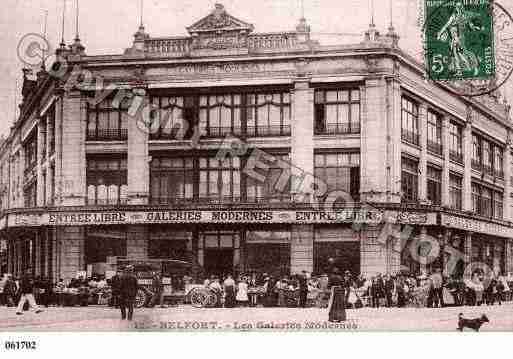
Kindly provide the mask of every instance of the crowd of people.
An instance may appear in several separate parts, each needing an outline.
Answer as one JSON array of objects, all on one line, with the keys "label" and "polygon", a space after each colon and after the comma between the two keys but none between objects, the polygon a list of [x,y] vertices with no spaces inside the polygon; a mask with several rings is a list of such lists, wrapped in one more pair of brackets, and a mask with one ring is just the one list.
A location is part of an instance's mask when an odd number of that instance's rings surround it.
[{"label": "crowd of people", "polygon": [[[216,305],[231,308],[238,306],[245,307],[305,307],[310,306],[327,307],[333,296],[333,288],[337,287],[337,293],[341,294],[345,308],[378,307],[419,307],[468,306],[501,304],[512,299],[513,276],[486,275],[478,271],[474,272],[471,278],[444,277],[440,270],[418,275],[407,274],[385,275],[378,274],[367,278],[360,275],[353,275],[348,271],[340,272],[335,268],[326,273],[320,274],[311,274],[304,271],[299,274],[279,277],[263,273],[252,273],[236,275],[210,276],[202,281],[204,287],[216,295]],[[62,278],[53,284],[48,278],[34,277],[27,275],[17,278],[7,275],[0,279],[0,304],[18,308],[17,312],[22,313],[23,306],[34,308],[54,306],[85,306],[93,304],[107,305],[119,307],[120,281],[124,274],[120,272],[110,279],[100,276],[74,278],[66,284]],[[164,304],[164,285],[161,275],[155,272],[150,289],[153,295],[147,305],[151,307]],[[186,277],[183,282],[193,284],[192,277]]]},{"label": "crowd of people", "polygon": [[224,277],[212,276],[204,280],[203,285],[217,295],[217,306],[233,307],[238,306],[297,307],[314,306],[327,307],[334,286],[342,288],[345,306],[349,308],[374,307],[419,307],[470,306],[502,304],[502,302],[511,300],[511,288],[513,288],[513,277],[489,275],[477,271],[468,279],[443,276],[440,270],[418,275],[407,274],[385,275],[379,274],[366,278],[360,275],[354,277],[348,270],[340,274],[336,268],[328,274],[311,274],[304,271],[300,274],[275,278],[267,273],[239,275],[236,279],[231,274]]},{"label": "crowd of people", "polygon": [[106,302],[102,302],[103,293],[108,293],[110,290],[110,281],[106,280],[104,276],[95,276],[88,278],[81,277],[73,278],[67,283],[61,279],[54,283],[50,279],[38,276],[34,277],[29,274],[26,274],[18,278],[11,275],[4,275],[0,280],[0,305],[4,305],[12,307],[17,306],[24,291],[31,292],[36,303],[44,307],[53,306],[86,306],[92,304],[106,304]]}]

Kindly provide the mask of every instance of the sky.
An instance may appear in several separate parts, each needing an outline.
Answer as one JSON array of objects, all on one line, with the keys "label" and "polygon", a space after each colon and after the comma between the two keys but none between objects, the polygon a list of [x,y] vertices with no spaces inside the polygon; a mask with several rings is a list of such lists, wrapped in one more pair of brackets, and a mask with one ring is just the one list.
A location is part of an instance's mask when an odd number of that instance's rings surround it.
[{"label": "sky", "polygon": [[[76,0],[2,0],[3,8],[0,14],[0,106],[2,115],[0,122],[0,135],[7,135],[15,117],[15,103],[20,103],[23,64],[17,57],[17,48],[21,38],[28,33],[43,33],[45,14],[47,10],[47,38],[54,49],[61,39],[63,1],[66,1],[65,31],[64,36],[66,43],[70,44],[75,36],[75,18]],[[301,0],[158,0],[143,0],[143,19],[147,32],[152,36],[166,36],[187,35],[185,28],[210,13],[216,2],[222,3],[230,14],[255,26],[255,32],[267,32],[293,30],[301,16]],[[79,27],[80,37],[88,55],[109,54],[120,54],[130,46],[140,21],[140,0],[79,0]],[[340,43],[355,43],[361,40],[371,18],[371,0],[304,0],[304,14],[312,30],[312,37],[323,44]],[[399,47],[417,57],[422,55],[422,46],[418,21],[420,0],[392,0],[392,13],[389,0],[374,0],[374,18],[378,30],[385,34],[392,14],[394,26],[401,37]],[[500,0],[501,4],[513,14],[513,0]],[[512,78],[508,91],[513,95]]]}]

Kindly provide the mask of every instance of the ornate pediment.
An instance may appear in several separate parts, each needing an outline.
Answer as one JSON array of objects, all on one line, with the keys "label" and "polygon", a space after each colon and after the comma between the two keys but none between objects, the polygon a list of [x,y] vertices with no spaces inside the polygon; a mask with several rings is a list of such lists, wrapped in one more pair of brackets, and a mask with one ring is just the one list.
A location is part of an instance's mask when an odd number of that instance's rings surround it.
[{"label": "ornate pediment", "polygon": [[237,31],[249,33],[254,29],[253,25],[244,22],[228,14],[222,4],[216,4],[214,9],[210,14],[187,28],[187,30],[190,34],[194,34],[212,32],[226,32]]}]

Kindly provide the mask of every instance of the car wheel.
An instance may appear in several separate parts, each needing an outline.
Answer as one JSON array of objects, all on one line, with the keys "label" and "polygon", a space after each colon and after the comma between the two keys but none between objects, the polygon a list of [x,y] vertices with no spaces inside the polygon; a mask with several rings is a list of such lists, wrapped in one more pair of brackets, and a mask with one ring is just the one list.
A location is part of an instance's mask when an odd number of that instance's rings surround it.
[{"label": "car wheel", "polygon": [[197,289],[193,289],[190,294],[190,301],[192,306],[197,308],[201,308],[206,306],[208,302],[208,299],[209,295],[205,290]]},{"label": "car wheel", "polygon": [[142,289],[138,289],[137,292],[135,300],[135,306],[136,308],[140,308],[144,307],[148,299],[148,294]]}]

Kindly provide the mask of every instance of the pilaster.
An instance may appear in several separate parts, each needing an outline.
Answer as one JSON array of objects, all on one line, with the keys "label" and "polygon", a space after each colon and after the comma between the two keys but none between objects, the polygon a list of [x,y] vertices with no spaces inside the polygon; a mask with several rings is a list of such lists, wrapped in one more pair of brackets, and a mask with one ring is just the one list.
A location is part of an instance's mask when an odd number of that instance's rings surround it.
[{"label": "pilaster", "polygon": [[75,227],[64,227],[56,229],[58,233],[59,247],[58,256],[60,257],[59,276],[68,282],[72,278],[76,277],[77,271],[85,270],[84,247],[84,227],[73,226]]},{"label": "pilaster", "polygon": [[467,110],[467,122],[463,132],[463,143],[464,165],[463,189],[462,198],[462,209],[465,211],[472,211],[471,191],[472,171],[472,119],[473,115],[470,106]]},{"label": "pilaster", "polygon": [[85,205],[86,193],[85,137],[86,109],[85,100],[81,100],[81,92],[70,92],[65,94],[63,99],[64,103],[63,113],[62,136],[62,166],[61,170],[62,180],[62,200],[61,205],[66,206],[80,206]]},{"label": "pilaster", "polygon": [[513,239],[509,238],[505,239],[505,259],[504,257],[505,263],[505,267],[506,275],[509,273],[513,273]]},{"label": "pilaster", "polygon": [[387,134],[387,121],[383,121],[383,114],[387,114],[386,97],[387,95],[385,78],[380,77],[368,77],[365,83],[365,90],[362,96],[361,141],[361,185],[362,201],[371,202],[387,202],[387,170],[384,164],[387,163]]},{"label": "pilaster", "polygon": [[[293,181],[292,186],[292,192],[298,194],[303,194],[309,196],[313,193],[313,189],[304,187],[311,185],[308,183],[301,183],[304,179],[304,174],[306,173],[313,176],[314,172],[314,132],[313,128],[314,120],[314,89],[310,89],[310,83],[308,78],[299,78],[295,83],[292,92],[292,107],[291,138],[291,159],[292,167],[291,172]],[[306,200],[307,198],[300,196],[299,199]]]},{"label": "pilaster", "polygon": [[419,167],[419,177],[418,186],[419,199],[421,202],[427,200],[427,105],[424,103],[419,103],[419,117],[418,121],[419,139],[420,150]]},{"label": "pilaster", "polygon": [[37,189],[36,206],[40,207],[44,206],[45,202],[45,183],[43,173],[43,149],[45,145],[43,136],[46,130],[46,123],[43,124],[41,120],[40,120],[37,126],[37,159],[36,164],[37,185]]},{"label": "pilaster", "polygon": [[464,240],[464,268],[466,274],[466,269],[471,265],[472,261],[472,233],[468,231],[465,235]]},{"label": "pilaster", "polygon": [[389,94],[390,111],[389,136],[390,156],[391,160],[388,165],[390,174],[390,180],[389,184],[390,196],[387,202],[395,202],[400,203],[401,199],[401,149],[402,145],[401,134],[401,93],[400,82],[396,79],[391,79],[389,85],[390,89]]},{"label": "pilaster", "polygon": [[449,131],[450,121],[448,117],[444,116],[442,119],[442,149],[443,159],[442,180],[442,184],[441,203],[443,207],[450,207],[450,151],[449,147],[450,139],[450,135]]},{"label": "pilaster", "polygon": [[304,270],[310,273],[313,271],[313,259],[314,225],[296,225],[292,227],[291,236],[291,274],[299,274]]},{"label": "pilaster", "polygon": [[[128,170],[128,198],[129,204],[140,205],[148,204],[149,194],[149,160],[148,133],[144,129],[140,129],[136,118],[129,117],[128,124],[128,152],[127,156]],[[148,95],[144,89],[134,89],[134,93],[138,96],[145,96],[145,100],[148,100]],[[144,111],[138,111],[137,116],[143,116]],[[149,104],[149,101],[144,102]]]},{"label": "pilaster", "polygon": [[127,257],[131,259],[138,260],[144,260],[148,258],[148,231],[146,226],[142,225],[129,225],[127,229],[127,242],[126,246],[127,250]]},{"label": "pilaster", "polygon": [[513,218],[511,206],[512,205],[511,194],[511,187],[512,185],[511,180],[512,174],[513,176],[511,163],[512,159],[511,152],[511,145],[513,140],[511,131],[508,131],[508,134],[506,146],[504,150],[503,160],[504,180],[504,187],[503,210],[503,216],[504,220],[511,221]]}]

